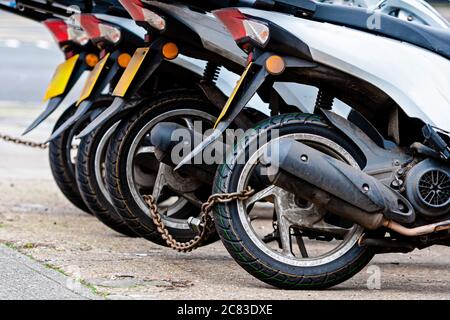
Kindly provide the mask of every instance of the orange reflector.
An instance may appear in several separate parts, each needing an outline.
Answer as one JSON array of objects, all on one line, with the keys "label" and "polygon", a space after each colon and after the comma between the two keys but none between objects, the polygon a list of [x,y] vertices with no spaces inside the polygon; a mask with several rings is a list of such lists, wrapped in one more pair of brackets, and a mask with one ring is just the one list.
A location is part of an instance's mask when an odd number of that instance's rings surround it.
[{"label": "orange reflector", "polygon": [[273,75],[279,75],[283,73],[285,69],[286,65],[285,62],[282,57],[275,55],[273,55],[267,59],[265,64],[268,72]]},{"label": "orange reflector", "polygon": [[118,63],[120,67],[125,68],[127,67],[131,60],[132,56],[126,53],[122,53],[124,54],[120,54],[117,60]]},{"label": "orange reflector", "polygon": [[99,60],[98,56],[94,54],[87,54],[85,57],[85,61],[88,66],[93,68],[94,67],[95,67]]},{"label": "orange reflector", "polygon": [[162,50],[162,54],[165,59],[170,60],[176,59],[179,53],[179,50],[176,44],[174,43],[167,43],[163,46]]}]

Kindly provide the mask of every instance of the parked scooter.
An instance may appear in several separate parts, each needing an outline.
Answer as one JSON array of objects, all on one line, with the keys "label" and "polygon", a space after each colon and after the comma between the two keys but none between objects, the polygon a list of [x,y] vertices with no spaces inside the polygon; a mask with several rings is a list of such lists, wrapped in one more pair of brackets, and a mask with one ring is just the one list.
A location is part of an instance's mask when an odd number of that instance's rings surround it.
[{"label": "parked scooter", "polygon": [[[68,25],[64,20],[55,18],[52,14],[48,13],[38,12],[25,8],[19,9],[5,6],[1,6],[0,9],[44,24],[54,36],[55,39],[64,54],[66,61],[58,66],[52,81],[48,87],[44,100],[47,101],[45,109],[31,125],[25,130],[24,134],[30,132],[46,119],[60,106],[64,99],[75,85],[85,71],[92,69],[95,65],[99,53],[97,48],[91,43],[88,36],[81,30]],[[73,178],[73,165],[70,158],[70,151],[67,150],[65,141],[68,141],[70,133],[50,145],[49,149],[51,169],[56,183],[66,198],[76,206],[85,212],[89,212],[80,195]],[[57,122],[57,126],[63,122],[75,112],[75,106],[71,106],[62,114]]]},{"label": "parked scooter", "polygon": [[[149,31],[147,38],[151,40],[146,48],[138,49],[113,94],[116,98],[114,103],[89,126],[107,128],[121,120],[111,139],[105,162],[107,187],[116,208],[134,230],[151,241],[167,245],[167,241],[162,239],[143,197],[152,193],[163,213],[161,219],[176,241],[187,242],[196,237],[196,232],[191,229],[188,219],[199,215],[201,205],[209,195],[210,185],[205,185],[201,179],[191,179],[180,173],[175,174],[170,166],[165,163],[161,155],[156,154],[148,135],[153,127],[163,121],[175,121],[179,126],[193,127],[195,121],[201,121],[205,130],[212,127],[220,112],[220,108],[226,100],[226,95],[220,90],[229,85],[220,72],[220,66],[224,65],[235,72],[240,72],[245,61],[245,54],[241,52],[223,26],[212,17],[185,7],[171,6],[178,14],[183,13],[203,22],[203,28],[208,25],[213,27],[206,36],[185,25],[176,14],[169,14],[158,7],[145,6],[139,1],[123,1],[124,6],[138,23]],[[203,63],[202,75],[192,73],[183,80],[183,73],[177,73],[167,67],[173,67],[178,57],[184,55],[210,62]],[[155,81],[162,82],[178,78],[185,86],[175,91],[166,86],[161,86],[155,93]],[[209,45],[223,46],[220,54],[206,48],[201,40],[214,39]],[[216,239],[214,229],[205,239],[204,245]],[[252,123],[246,111],[241,120],[242,125]],[[214,173],[206,171],[203,175],[210,183]]]},{"label": "parked scooter", "polygon": [[[96,197],[87,205],[75,179],[75,159],[78,151],[75,138],[89,118],[89,114],[79,116],[83,102],[90,99],[92,108],[97,109],[105,108],[110,105],[111,99],[107,96],[102,95],[101,86],[110,83],[114,83],[114,79],[119,77],[130,57],[126,50],[132,41],[139,41],[139,28],[131,20],[123,21],[116,17],[108,17],[128,27],[127,31],[108,24],[102,24],[93,17],[88,16],[81,21],[55,19],[45,20],[44,23],[52,33],[64,51],[67,60],[58,67],[47,91],[46,98],[51,99],[46,109],[32,124],[26,131],[26,133],[34,129],[61,105],[66,96],[79,80],[84,71],[93,70],[86,84],[78,102],[72,105],[64,112],[55,125],[54,134],[64,125],[67,129],[49,143],[50,165],[54,177],[57,184],[66,197],[79,207],[87,211],[93,212],[104,224],[117,231],[129,236],[135,236],[135,233],[128,228],[120,217],[113,210],[99,214],[90,209],[91,205],[100,197]],[[127,40],[121,43],[122,52],[116,51],[113,63],[106,60],[110,55],[105,49],[111,48],[111,41],[105,42],[115,35],[126,36]],[[19,9],[11,9],[15,13],[28,16],[33,11],[26,7]],[[53,14],[51,8],[46,7],[46,12],[41,14],[47,18]],[[101,69],[107,69],[112,72],[102,74]],[[88,28],[89,32],[81,27],[81,22]],[[72,121],[75,116],[80,121]],[[97,80],[101,83],[96,86]],[[97,27],[101,33],[96,32]],[[136,34],[129,31],[134,30]],[[67,125],[68,121],[73,122]]]},{"label": "parked scooter", "polygon": [[[87,139],[82,139],[77,158],[77,180],[83,198],[93,212],[104,220],[108,220],[110,225],[117,229],[122,226],[110,219],[112,209],[109,204],[111,200],[104,186],[104,179],[105,175],[102,167],[104,163],[104,156],[108,142],[108,136],[114,132],[114,122],[110,125],[102,126],[102,129],[107,129],[107,135],[101,134],[94,135],[98,140],[91,136]],[[166,64],[156,72],[154,77],[150,77],[151,72],[145,72],[140,80],[135,82],[137,87],[149,83],[145,89],[151,88],[153,90],[141,90],[140,97],[136,97],[134,93],[128,96],[135,98],[134,103],[150,95],[156,96],[157,92],[178,87],[199,89],[191,82],[196,78],[200,81],[198,71],[202,72],[205,70],[199,68],[196,62],[190,64],[196,72],[191,72],[173,64]],[[84,124],[97,113],[90,112],[94,109],[98,112],[108,101],[105,96],[105,104],[99,105],[97,99],[102,87],[96,77],[107,77],[107,74],[116,74],[112,71],[106,72],[107,66],[101,64],[102,60],[97,64],[98,68],[91,74],[84,91],[89,90],[98,91],[94,94],[83,94],[79,101],[80,105],[75,114],[57,128],[53,135],[52,144],[61,137],[72,132],[71,127],[83,128]],[[97,44],[102,37],[95,35],[95,31],[100,28],[85,26],[92,20],[97,25],[102,22],[92,16],[83,15],[76,18],[78,25],[88,31],[94,29],[94,34],[90,35]],[[123,83],[119,83],[114,93],[119,94],[128,90],[135,75],[131,77],[124,76]],[[208,66],[209,77],[222,84],[222,88],[227,86],[231,87],[221,79],[215,79],[216,75],[213,67]],[[240,52],[231,39],[227,34],[228,43],[232,45],[238,53],[238,57],[243,63],[245,59],[244,54]],[[214,84],[203,81],[203,88],[209,92],[215,93]],[[215,99],[227,100],[222,93],[218,92],[215,96]],[[195,99],[195,95],[191,92],[186,92],[187,100]],[[177,81],[169,81],[171,72],[177,75]],[[179,58],[177,63],[183,66],[187,64]],[[71,149],[71,144],[67,143],[67,150]],[[158,64],[152,64],[150,60],[151,67],[155,68]],[[185,228],[189,233],[193,233],[189,228]],[[155,56],[161,60],[160,54]],[[131,68],[133,68],[133,61],[131,61]],[[170,72],[166,65],[170,65]],[[201,58],[201,53],[196,56]],[[133,87],[130,91],[137,90]],[[95,16],[104,19],[97,14]],[[109,45],[108,51],[112,50]],[[124,82],[129,82],[124,86]],[[179,104],[182,99],[178,99]],[[216,106],[217,114],[219,110]]]},{"label": "parked scooter", "polygon": [[[154,198],[158,198],[162,187],[155,186],[155,181],[163,183],[165,189],[169,188],[179,194],[198,207],[207,197],[198,198],[192,194],[188,195],[186,190],[191,190],[193,185],[191,180],[186,180],[187,187],[181,188],[182,184],[179,175],[176,188],[169,182],[177,179],[169,179],[172,174],[173,163],[162,164],[157,176],[153,176],[154,168],[150,170],[145,167],[154,162],[151,157],[146,160],[146,153],[138,150],[142,149],[153,150],[150,142],[139,128],[144,126],[147,133],[158,122],[169,122],[170,118],[158,117],[158,121],[154,121],[155,113],[139,108],[138,116],[130,110],[139,105],[133,97],[145,81],[133,79],[136,69],[130,69],[132,76],[124,80],[126,91],[115,93],[116,100],[103,114],[98,117],[79,136],[84,136],[94,128],[101,126],[105,123],[110,123],[105,126],[111,132],[111,119],[123,119],[122,123],[113,141],[118,142],[110,147],[106,163],[107,171],[108,189],[119,212],[138,228],[141,234],[146,233],[149,238],[154,238],[153,233],[146,230],[152,230],[153,221],[148,212],[148,208],[143,198],[144,193],[153,193]],[[225,58],[242,64],[245,58],[240,54],[236,52],[236,46],[230,43],[230,38],[215,34],[205,28],[207,19],[198,13],[194,13],[186,8],[174,6],[175,1],[168,3],[153,1],[146,2],[136,1],[123,1],[122,3],[132,16],[141,26],[150,27],[150,32],[163,29],[164,20],[148,8],[154,8],[162,12],[162,16],[170,16],[174,17],[201,35],[203,47],[212,51],[217,51]],[[168,207],[160,204],[160,210],[166,211],[162,219],[175,238],[189,240],[193,237],[190,229],[198,227],[185,222],[175,221],[179,213],[188,218],[191,213],[182,206],[181,212],[172,209],[180,206],[178,197],[174,197],[178,200]],[[153,60],[140,67],[139,72],[141,77],[149,77],[162,60],[161,55],[157,54],[161,49],[161,44],[156,40],[151,48]],[[204,86],[211,82],[208,77],[213,76],[218,67],[210,64],[205,72],[205,77],[200,84],[207,97],[220,97],[219,101],[215,98],[214,104],[222,106],[226,103],[222,94],[211,92],[211,87]],[[295,92],[299,88],[291,89],[286,85],[281,88],[276,88],[278,95],[284,98],[288,96],[296,96]],[[210,2],[203,3],[193,2],[195,6],[204,9],[218,8],[218,4]],[[137,52],[135,65],[140,65],[144,59],[144,55],[150,55],[145,51]],[[158,126],[161,131],[154,136],[163,136],[168,132],[164,126]],[[189,236],[180,238],[178,229],[188,232]],[[201,176],[205,178],[204,168],[196,168]],[[209,17],[210,29],[218,29]],[[248,128],[249,124],[241,121],[239,127]],[[296,97],[293,102],[300,106],[300,97]],[[178,130],[179,126],[169,126],[171,130]],[[157,146],[160,153],[166,146]],[[191,37],[184,35],[182,42]],[[199,220],[190,219],[191,224]],[[136,141],[134,135],[141,135]],[[164,145],[164,138],[158,140]],[[213,172],[214,168],[210,168],[206,171]],[[163,178],[170,181],[158,181]],[[132,89],[128,90],[131,82]],[[175,43],[180,42],[177,37]],[[131,114],[126,118],[124,114]],[[167,37],[168,33],[162,33]],[[175,220],[171,221],[167,216]]]},{"label": "parked scooter", "polygon": [[[244,269],[259,279],[275,286],[292,289],[319,289],[336,285],[358,273],[372,258],[374,254],[389,252],[406,252],[435,245],[450,245],[450,109],[447,102],[450,89],[446,76],[450,70],[450,32],[410,23],[384,15],[379,16],[379,29],[370,29],[367,22],[372,16],[365,10],[314,3],[316,2],[264,1],[264,10],[241,8],[214,12],[228,28],[243,49],[252,53],[252,58],[234,94],[216,125],[217,132],[223,132],[240,112],[252,95],[281,81],[297,82],[317,87],[319,92],[314,114],[292,113],[282,106],[275,111],[279,114],[260,124],[255,132],[238,144],[217,172],[214,192],[225,194],[252,188],[255,194],[248,199],[221,204],[215,208],[215,222],[220,235],[229,252]],[[271,203],[274,210],[273,229],[269,234],[261,232],[261,222],[248,218],[261,201]],[[329,110],[337,98],[352,108],[347,117],[339,116]],[[269,142],[253,147],[267,137]]]}]

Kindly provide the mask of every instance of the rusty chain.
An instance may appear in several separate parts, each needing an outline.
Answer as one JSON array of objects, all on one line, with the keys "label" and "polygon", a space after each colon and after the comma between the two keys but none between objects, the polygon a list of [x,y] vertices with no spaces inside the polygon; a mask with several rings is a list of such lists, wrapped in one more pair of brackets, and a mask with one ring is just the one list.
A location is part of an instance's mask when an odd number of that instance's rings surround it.
[{"label": "rusty chain", "polygon": [[21,139],[7,135],[1,134],[0,132],[0,140],[7,142],[10,142],[19,145],[27,146],[28,147],[40,149],[44,150],[48,148],[48,144],[46,143],[38,143]]},{"label": "rusty chain", "polygon": [[[245,190],[239,192],[224,194],[215,194],[210,196],[207,202],[203,203],[201,209],[201,218],[200,218],[202,227],[201,232],[191,240],[183,243],[175,240],[166,227],[158,210],[155,199],[150,195],[145,195],[143,198],[149,207],[151,216],[158,231],[169,247],[179,252],[190,252],[198,248],[206,238],[213,227],[213,220],[210,214],[214,206],[218,203],[227,203],[236,200],[245,200],[252,196],[255,191],[249,187]],[[33,148],[44,149],[48,149],[48,144],[44,143],[38,143],[17,138],[6,135],[0,133],[0,140]],[[76,146],[72,146],[72,148],[76,148]]]},{"label": "rusty chain", "polygon": [[[39,143],[31,141],[25,140],[19,138],[6,135],[0,133],[0,140],[4,141],[5,142],[10,142],[14,144],[25,146],[27,147],[40,149],[45,150],[49,147],[48,143]],[[74,144],[70,147],[74,150],[78,149],[78,145]]]},{"label": "rusty chain", "polygon": [[204,203],[201,208],[201,216],[200,218],[202,226],[200,233],[191,240],[187,242],[179,242],[175,240],[166,227],[158,210],[155,199],[150,194],[143,197],[149,208],[150,213],[157,230],[170,248],[180,252],[188,253],[200,247],[202,243],[207,237],[212,228],[214,228],[212,216],[210,214],[214,206],[219,203],[228,203],[235,200],[246,200],[254,194],[254,190],[249,187],[245,190],[239,192],[224,194],[215,194],[210,196],[207,202]]}]

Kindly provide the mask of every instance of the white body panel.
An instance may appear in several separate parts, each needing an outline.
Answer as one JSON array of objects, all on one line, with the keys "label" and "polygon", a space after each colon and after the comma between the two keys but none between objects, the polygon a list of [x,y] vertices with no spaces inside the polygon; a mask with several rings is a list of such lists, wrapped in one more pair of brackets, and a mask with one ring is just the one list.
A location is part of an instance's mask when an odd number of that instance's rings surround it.
[{"label": "white body panel", "polygon": [[417,118],[450,132],[450,61],[432,52],[410,44],[360,31],[340,26],[302,19],[283,14],[252,9],[240,9],[241,11],[250,15],[265,18],[283,27],[308,45],[314,60],[365,80],[371,83],[385,92],[411,117]]}]

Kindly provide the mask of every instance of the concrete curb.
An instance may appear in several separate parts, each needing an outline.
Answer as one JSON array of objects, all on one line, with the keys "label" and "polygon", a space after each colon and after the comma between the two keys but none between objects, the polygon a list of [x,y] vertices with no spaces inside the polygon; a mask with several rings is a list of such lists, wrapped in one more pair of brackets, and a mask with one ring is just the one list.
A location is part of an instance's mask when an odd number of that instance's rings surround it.
[{"label": "concrete curb", "polygon": [[57,271],[46,267],[30,258],[14,250],[3,245],[0,245],[0,299],[11,300],[101,300],[102,298],[94,294],[86,287],[72,278],[68,277]]}]

